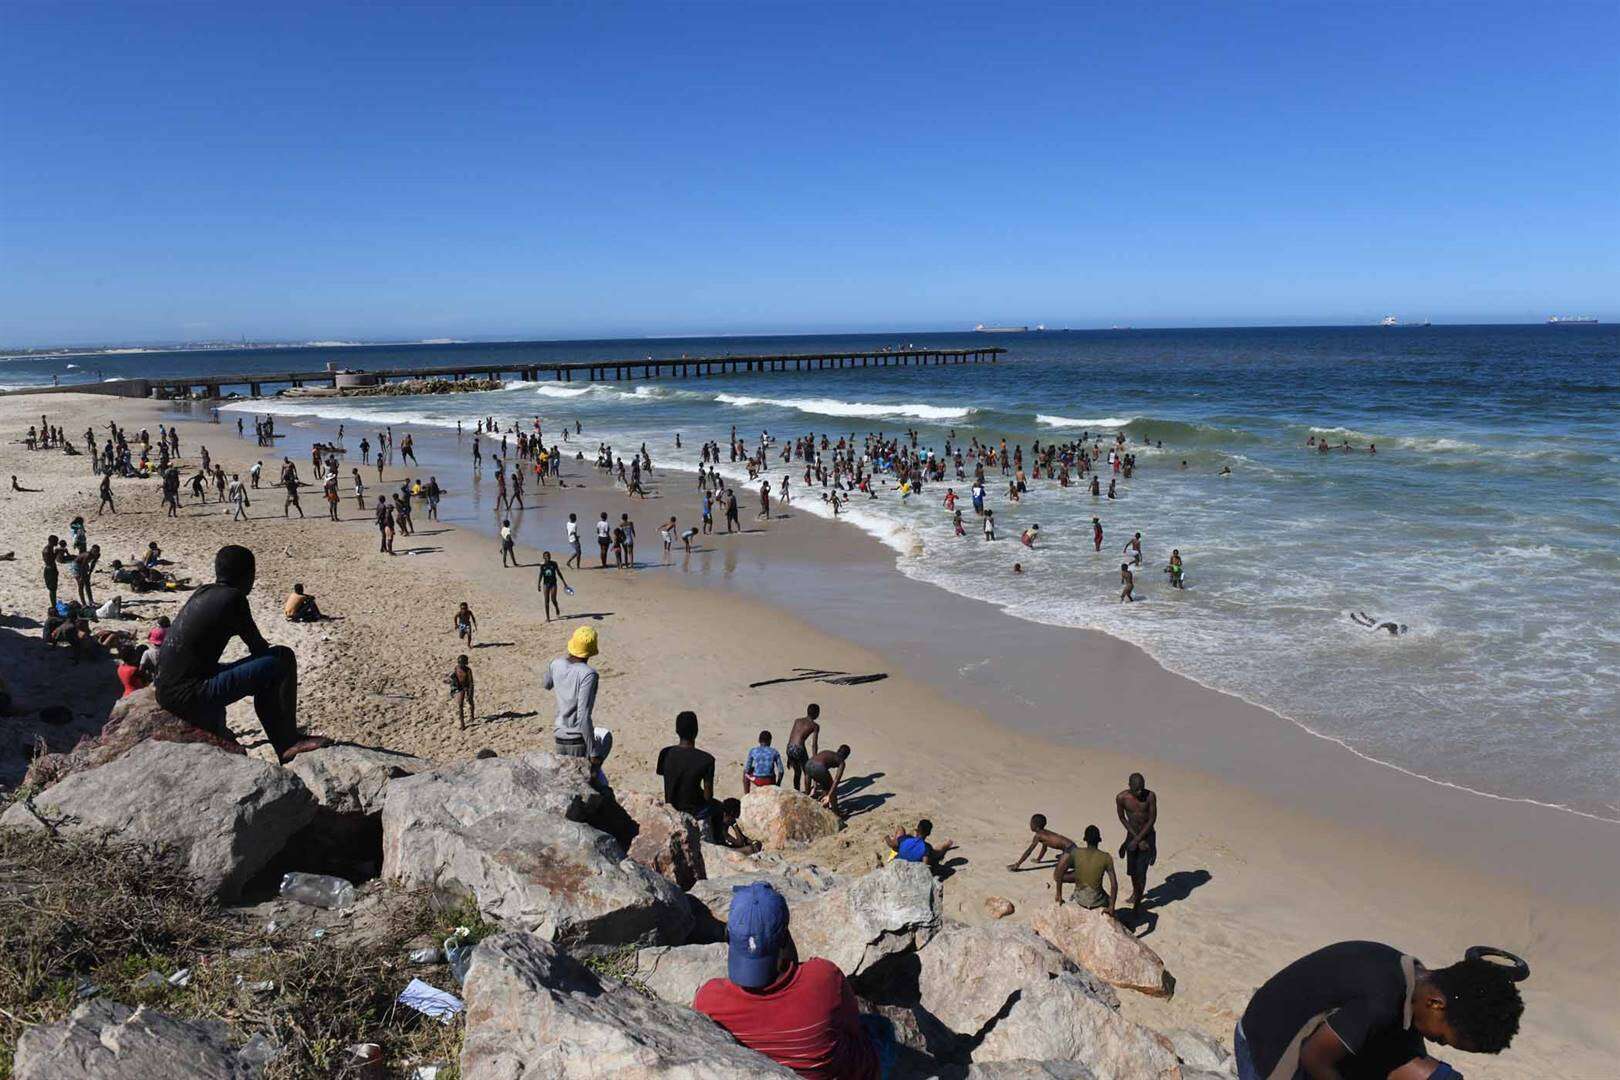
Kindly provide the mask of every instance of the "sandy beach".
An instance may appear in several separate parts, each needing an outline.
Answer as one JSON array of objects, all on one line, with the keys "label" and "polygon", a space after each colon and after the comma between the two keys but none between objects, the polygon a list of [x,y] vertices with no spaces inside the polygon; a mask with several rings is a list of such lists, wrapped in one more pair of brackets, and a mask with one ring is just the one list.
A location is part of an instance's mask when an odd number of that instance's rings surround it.
[{"label": "sandy beach", "polygon": [[[119,688],[109,659],[77,665],[40,642],[39,546],[82,513],[106,563],[135,556],[154,538],[178,570],[206,582],[214,550],[226,541],[249,545],[259,556],[255,614],[266,637],[299,653],[302,724],[315,733],[444,760],[551,745],[552,702],[539,673],[582,621],[601,634],[599,722],[616,733],[607,773],[619,789],[659,791],[652,765],[681,708],[699,713],[702,746],[718,758],[717,796],[738,795],[743,757],[762,727],[782,738],[808,701],[822,705],[823,745],[852,745],[844,799],[854,813],[845,832],[805,854],[819,863],[865,868],[882,858],[882,835],[925,816],[960,845],[961,862],[944,887],[949,915],[981,921],[985,896],[1010,897],[1020,919],[1052,900],[1049,869],[1008,873],[1034,811],[1071,837],[1093,822],[1117,846],[1113,798],[1131,771],[1143,772],[1160,799],[1159,860],[1150,877],[1150,916],[1139,929],[1178,979],[1170,1001],[1126,995],[1125,1011],[1156,1027],[1190,1026],[1226,1039],[1253,988],[1285,963],[1328,942],[1362,937],[1389,942],[1440,965],[1474,944],[1500,945],[1531,961],[1523,1035],[1499,1058],[1453,1055],[1468,1077],[1613,1077],[1620,1044],[1610,972],[1620,959],[1620,826],[1446,787],[1368,761],[1269,712],[1170,673],[1136,647],[1098,633],[1036,625],[901,576],[884,548],[849,527],[792,512],[736,536],[696,537],[693,552],[662,568],[656,526],[671,515],[697,523],[689,478],[667,482],[659,498],[627,500],[586,462],[566,462],[567,489],[533,486],[517,532],[522,568],[502,569],[487,506],[473,498],[397,541],[395,557],[377,553],[376,529],[345,483],[340,523],[328,522],[318,488],[305,488],[303,520],[283,518],[279,490],[260,489],[244,523],[185,494],[179,520],[162,516],[158,481],[115,480],[118,514],[99,517],[89,458],[24,450],[20,434],[44,412],[75,439],[113,419],[132,431],[174,421],[169,404],[68,394],[0,397],[0,473],[39,493],[5,492],[0,511],[14,561],[0,562],[4,676],[16,702],[0,743],[0,786],[17,781],[38,738],[58,751],[99,726]],[[563,522],[571,511],[587,524],[601,511],[633,514],[640,531],[637,572],[597,571],[591,542],[560,622],[544,621],[534,577],[542,545],[563,557]],[[293,428],[273,452],[202,413],[178,423],[184,462],[203,444],[231,472],[289,455],[307,476],[309,438],[332,438],[337,424]],[[443,682],[459,649],[450,614],[465,599],[478,616],[478,721],[459,731]],[[311,625],[284,622],[279,605],[298,581],[335,620]],[[150,600],[125,594],[140,630],[184,601],[184,593]],[[44,728],[33,715],[53,703],[73,709],[73,725]],[[261,738],[246,703],[232,710],[232,726],[251,740]],[[381,485],[366,471],[369,497],[413,474],[393,465]],[[466,484],[466,466],[439,479],[453,492]],[[97,575],[98,599],[115,593],[105,572]]]}]

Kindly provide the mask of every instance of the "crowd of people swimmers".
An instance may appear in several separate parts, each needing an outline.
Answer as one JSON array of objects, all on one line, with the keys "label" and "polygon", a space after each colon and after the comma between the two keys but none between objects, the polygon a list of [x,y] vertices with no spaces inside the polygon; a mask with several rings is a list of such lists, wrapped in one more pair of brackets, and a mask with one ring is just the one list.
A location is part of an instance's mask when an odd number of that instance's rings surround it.
[{"label": "crowd of people swimmers", "polygon": [[[1495,1054],[1512,1044],[1524,1007],[1517,987],[1529,966],[1503,951],[1478,946],[1447,968],[1431,968],[1389,944],[1352,940],[1330,945],[1287,965],[1254,992],[1233,1034],[1240,1079],[1452,1080],[1461,1074],[1429,1054],[1428,1044]],[[861,1014],[846,976],[826,960],[799,956],[792,937],[790,907],[770,884],[758,883],[734,889],[727,927],[728,975],[701,986],[692,1004],[743,1043],[811,1080],[873,1080],[884,1075],[897,1053],[893,1030],[879,1017]],[[124,692],[153,684],[159,703],[183,720],[223,736],[226,705],[249,697],[269,743],[282,762],[327,741],[297,726],[297,664],[291,648],[269,644],[255,625],[247,600],[256,580],[256,559],[248,548],[226,544],[214,557],[214,581],[193,591],[174,619],[158,618],[141,649],[115,643]],[[700,748],[697,714],[684,710],[674,719],[675,742],[659,752],[656,769],[669,805],[696,818],[711,841],[749,852],[760,847],[742,828],[742,800],[758,789],[791,785],[842,817],[849,812],[838,797],[853,750],[848,743],[823,750],[821,709],[814,703],[790,723],[782,753],[767,729],[745,753],[738,797],[716,798],[714,756]],[[598,631],[581,625],[541,678],[556,699],[552,749],[561,756],[584,759],[594,780],[604,786],[612,732],[596,725]],[[1037,813],[1028,821],[1029,841],[1008,871],[1050,862],[1055,902],[1116,914],[1119,872],[1096,824],[1086,825],[1077,844]],[[796,441],[808,486],[819,478],[829,497],[870,490],[873,467],[897,476],[903,499],[938,481],[947,458],[962,471],[962,448],[941,457],[917,452],[913,435],[911,448],[896,440],[869,442],[860,457],[840,441],[828,462],[809,439]],[[1157,850],[1158,796],[1138,773],[1114,799],[1133,912],[1140,912]],[[57,616],[58,566],[73,565],[81,608],[95,600],[87,581],[100,552],[77,517],[66,540],[51,536],[42,552],[48,602],[59,627],[73,621]],[[931,821],[886,837],[890,857],[947,874],[953,843],[935,838]],[[139,476],[152,444],[110,425],[109,449],[87,445],[103,475],[101,512],[113,512],[105,476],[132,466],[133,444],[141,445]],[[190,582],[162,570],[162,553],[155,540],[141,558],[114,568],[132,588],[185,588]],[[626,515],[613,527],[604,512],[597,526],[603,568],[616,546],[623,566],[634,566],[634,527]],[[1090,454],[1076,446],[1037,448],[1035,476],[1088,471]],[[462,725],[476,712],[475,683],[465,652],[446,679]],[[974,444],[976,505],[982,500],[985,465],[1016,468],[1022,485],[1021,451]],[[709,468],[700,470],[705,532],[712,531],[712,495],[720,494],[734,525],[736,495]],[[566,579],[548,551],[537,581],[550,619]],[[644,447],[627,472],[604,446],[598,460],[628,488],[653,468]],[[322,618],[314,597],[297,584],[282,606],[290,622]],[[159,427],[159,470],[167,474],[179,449],[178,433]],[[470,646],[478,621],[464,603],[452,619],[458,635]],[[285,515],[297,505],[297,469],[284,459]],[[566,531],[572,569],[581,566],[578,522],[570,513]],[[228,665],[219,660],[231,640],[241,639],[249,655]],[[1133,468],[1128,453],[1110,449],[1109,468]],[[745,458],[760,468],[772,443],[763,437],[758,452]],[[42,420],[38,446],[61,440]],[[673,516],[661,531],[668,552],[677,526]],[[703,447],[704,466],[719,462],[719,446]],[[393,450],[390,433],[378,436],[378,457]],[[770,515],[768,479],[761,489],[761,514]],[[1125,549],[1140,566],[1139,532]],[[327,452],[322,472],[331,477],[336,455]],[[1034,547],[1039,528],[1031,527],[1023,541]],[[745,448],[733,439],[733,462]]]}]

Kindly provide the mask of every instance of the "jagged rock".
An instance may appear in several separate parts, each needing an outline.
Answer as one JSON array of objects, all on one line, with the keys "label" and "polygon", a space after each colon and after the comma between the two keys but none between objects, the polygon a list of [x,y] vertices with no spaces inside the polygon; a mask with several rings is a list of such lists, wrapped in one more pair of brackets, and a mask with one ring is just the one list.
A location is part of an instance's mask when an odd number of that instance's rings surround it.
[{"label": "jagged rock", "polygon": [[779,869],[789,864],[781,855],[763,851],[752,854],[722,845],[704,841],[701,846],[706,869],[712,875],[763,873]]},{"label": "jagged rock", "polygon": [[[145,741],[99,768],[68,776],[34,799],[35,808],[48,819],[71,818],[63,827],[70,830],[110,830],[126,841],[156,844],[171,849],[205,892],[231,899],[243,884],[280,852],[291,836],[311,820],[316,810],[314,798],[295,775],[283,767],[203,745]],[[0,817],[0,826],[44,828],[27,806],[18,803]]]},{"label": "jagged rock", "polygon": [[13,1073],[16,1080],[251,1080],[261,1069],[241,1056],[229,1041],[227,1024],[217,1021],[183,1021],[142,1007],[134,1009],[111,1000],[96,999],[76,1007],[69,1020],[25,1029],[16,1046]]},{"label": "jagged rock", "polygon": [[1220,1076],[1235,1075],[1235,1058],[1220,1040],[1206,1034],[1186,1029],[1176,1029],[1164,1033],[1184,1067],[1184,1074],[1190,1077],[1189,1069]]},{"label": "jagged rock", "polygon": [[974,1037],[1003,1012],[1014,995],[1063,975],[1079,979],[1092,998],[1109,1007],[1117,1009],[1117,998],[1112,989],[1082,971],[1052,945],[1025,927],[1014,925],[972,926],[947,922],[918,953],[917,990],[919,1003],[949,1028],[965,1036]]},{"label": "jagged rock", "polygon": [[1025,985],[1007,1013],[992,1025],[972,1055],[973,1064],[1020,1061],[1070,1061],[1084,1063],[1099,1080],[1179,1080],[1180,1069],[1168,1038],[1124,1018],[1116,1009],[1098,997],[1090,985],[1078,975],[1063,974],[1052,979]]},{"label": "jagged rock", "polygon": [[339,744],[300,753],[288,766],[304,782],[322,808],[337,814],[373,815],[381,812],[386,790],[390,781],[431,769],[433,764],[419,757],[376,748]]},{"label": "jagged rock", "polygon": [[795,791],[777,786],[768,786],[754,789],[741,800],[742,808],[738,825],[748,837],[761,843],[766,850],[779,850],[804,846],[818,839],[836,834],[843,826],[837,815],[816,800]]},{"label": "jagged rock", "polygon": [[1079,1062],[1020,1060],[1016,1061],[975,1064],[966,1073],[965,1080],[1096,1080],[1095,1074]]},{"label": "jagged rock", "polygon": [[988,896],[983,903],[983,909],[988,916],[995,919],[1001,919],[1013,915],[1016,909],[1014,903],[1005,897],[995,896]]},{"label": "jagged rock", "polygon": [[45,788],[68,776],[107,764],[143,742],[199,743],[240,755],[247,753],[234,739],[211,734],[170,713],[157,704],[154,689],[147,687],[120,699],[114,704],[100,733],[82,740],[66,754],[49,753],[38,756],[29,768],[23,784],[36,788]]},{"label": "jagged rock", "polygon": [[1175,981],[1157,954],[1104,911],[1086,909],[1074,904],[1042,906],[1031,920],[1032,927],[1079,965],[1115,986],[1138,991],[1150,996],[1167,998],[1173,995]]},{"label": "jagged rock", "polygon": [[533,751],[517,757],[477,760],[391,782],[383,807],[383,874],[392,880],[471,894],[482,912],[502,922],[569,944],[678,944],[686,940],[694,921],[684,896],[672,883],[627,858],[612,837],[583,822],[609,803],[590,783],[586,761]]},{"label": "jagged rock", "polygon": [[639,950],[634,978],[662,999],[681,1005],[690,1005],[698,989],[710,979],[727,977],[729,945],[723,943],[650,948]]},{"label": "jagged rock", "polygon": [[647,996],[615,982],[603,983],[588,969],[530,933],[502,933],[477,945],[465,985],[466,1029],[460,1063],[462,1080],[538,1080],[542,1078],[710,1080],[743,1080],[755,1077],[792,1078],[795,1074],[739,1044],[707,1018],[687,1008]]},{"label": "jagged rock", "polygon": [[824,957],[840,967],[851,978],[886,956],[920,948],[927,943],[940,925],[941,886],[924,864],[896,860],[859,877],[846,879],[796,904],[790,899],[790,927],[801,957]]},{"label": "jagged rock", "polygon": [[642,794],[621,794],[617,801],[635,823],[636,831],[628,849],[628,856],[685,890],[707,877],[703,849],[702,830],[697,820],[675,809],[657,798]]},{"label": "jagged rock", "polygon": [[723,925],[727,920],[734,886],[758,882],[769,883],[787,900],[791,911],[796,904],[813,898],[847,880],[813,866],[784,865],[772,872],[737,874],[709,878],[694,885],[690,891],[691,898],[701,904]]}]

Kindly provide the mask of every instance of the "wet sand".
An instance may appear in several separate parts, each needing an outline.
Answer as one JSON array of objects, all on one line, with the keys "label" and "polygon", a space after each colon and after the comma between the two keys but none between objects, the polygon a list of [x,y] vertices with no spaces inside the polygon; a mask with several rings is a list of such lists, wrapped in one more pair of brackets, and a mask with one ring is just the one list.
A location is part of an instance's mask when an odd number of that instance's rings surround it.
[{"label": "wet sand", "polygon": [[[447,459],[455,436],[418,435],[424,466],[455,492],[440,528],[417,511],[418,538],[399,537],[397,558],[376,555],[376,532],[344,483],[343,523],[329,523],[317,488],[304,490],[305,523],[283,521],[277,491],[260,491],[249,523],[233,526],[212,502],[172,523],[161,518],[157,481],[118,481],[120,505],[141,512],[94,520],[95,483],[86,458],[26,452],[13,439],[44,409],[81,439],[88,419],[153,428],[170,415],[157,404],[67,395],[0,399],[5,469],[46,494],[4,496],[4,519],[19,561],[0,564],[0,602],[35,618],[44,604],[34,548],[81,512],[108,558],[133,555],[151,537],[201,578],[218,543],[247,542],[262,560],[256,611],[268,638],[298,647],[304,674],[303,717],[315,731],[444,759],[549,744],[552,707],[538,672],[578,622],[590,620],[603,635],[601,718],[619,740],[607,770],[617,787],[655,790],[651,764],[680,708],[695,707],[720,766],[719,793],[737,794],[742,757],[762,726],[782,735],[808,700],[821,703],[827,742],[852,744],[851,828],[811,854],[852,868],[876,861],[881,833],[926,815],[962,846],[963,861],[945,889],[954,916],[978,921],[985,895],[1009,896],[1025,914],[1050,898],[1049,871],[1007,873],[1031,811],[1072,837],[1092,822],[1117,846],[1112,800],[1130,771],[1143,771],[1162,801],[1158,864],[1150,878],[1149,940],[1179,979],[1170,1003],[1127,995],[1126,1010],[1156,1026],[1194,1026],[1225,1038],[1251,989],[1277,967],[1323,943],[1357,936],[1387,940],[1441,965],[1472,943],[1501,944],[1532,960],[1525,1031],[1514,1050],[1498,1059],[1453,1055],[1471,1078],[1538,1075],[1609,1076],[1620,1044],[1609,973],[1620,956],[1620,827],[1438,786],[1368,762],[1268,712],[1168,673],[1139,649],[1099,634],[1033,625],[898,575],[886,550],[856,531],[801,513],[734,537],[698,538],[701,550],[665,569],[569,572],[568,620],[548,626],[540,617],[533,567],[502,571],[493,536],[492,483],[470,489],[466,465]],[[578,512],[593,565],[589,524],[602,509],[636,518],[642,564],[658,563],[657,523],[672,514],[697,523],[691,476],[664,477],[663,498],[626,501],[586,462],[564,465],[585,487],[527,489],[542,505],[514,517],[525,564],[543,543],[562,557],[563,518]],[[18,626],[4,633],[7,678],[25,708],[68,698],[91,729],[116,690],[110,666],[93,678]],[[458,732],[441,683],[458,649],[449,614],[463,597],[478,611],[484,647],[472,651],[483,721]],[[181,423],[183,456],[191,460],[199,439],[239,471],[266,452],[235,436],[233,412],[222,425]],[[279,600],[297,579],[341,622],[295,627],[279,619]],[[287,453],[308,477],[308,438],[331,438],[336,424],[282,425],[288,435],[265,468]],[[854,685],[796,680],[801,668],[887,677]],[[232,721],[251,731],[251,710],[237,710]]]}]

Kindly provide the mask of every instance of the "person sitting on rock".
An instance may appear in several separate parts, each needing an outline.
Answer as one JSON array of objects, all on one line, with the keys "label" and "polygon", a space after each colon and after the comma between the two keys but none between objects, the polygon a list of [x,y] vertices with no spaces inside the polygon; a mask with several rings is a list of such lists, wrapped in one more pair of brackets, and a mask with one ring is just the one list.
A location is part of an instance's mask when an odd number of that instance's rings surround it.
[{"label": "person sitting on rock", "polygon": [[750,750],[747,756],[742,782],[743,793],[747,794],[754,786],[776,786],[781,783],[784,773],[781,756],[772,745],[772,733],[763,729],[758,735],[758,744]]},{"label": "person sitting on rock", "polygon": [[[296,725],[297,701],[296,657],[290,648],[270,645],[256,627],[247,599],[257,578],[254,553],[238,545],[226,545],[215,554],[215,582],[198,589],[174,617],[160,652],[155,690],[159,706],[205,731],[227,739],[232,737],[225,720],[228,705],[251,695],[257,717],[279,760],[285,763],[301,752],[329,742],[323,739],[301,739]],[[219,658],[232,638],[240,638],[249,650],[250,656],[223,666]]]},{"label": "person sitting on rock", "polygon": [[[1097,825],[1088,825],[1083,834],[1085,847],[1070,846],[1058,860],[1054,868],[1054,884],[1057,904],[1064,904],[1063,889],[1065,884],[1075,885],[1072,901],[1082,907],[1093,910],[1102,908],[1112,915],[1115,911],[1118,893],[1118,879],[1113,856],[1100,850],[1102,835]],[[1108,892],[1104,895],[1101,886],[1105,877],[1108,883]]]},{"label": "person sitting on rock", "polygon": [[[1234,1033],[1234,1053],[1239,1078],[1307,1077],[1359,1080],[1460,1080],[1454,1068],[1427,1055],[1425,1039],[1466,1052],[1496,1054],[1510,1046],[1519,1028],[1524,1004],[1516,983],[1530,973],[1523,961],[1494,949],[1470,948],[1462,961],[1434,971],[1388,944],[1351,940],[1327,946],[1283,968],[1254,993]],[[1511,967],[1488,958],[1492,954],[1514,961]]]},{"label": "person sitting on rock", "polygon": [[728,977],[707,981],[695,994],[691,1007],[712,1019],[742,1044],[809,1080],[877,1080],[883,1074],[880,1053],[891,1058],[896,1050],[891,1039],[878,1040],[879,1024],[858,1014],[857,999],[845,975],[829,960],[816,958],[800,961],[789,930],[790,914],[784,898],[767,883],[757,882],[734,887],[728,915]]},{"label": "person sitting on rock", "polygon": [[695,747],[699,729],[698,719],[694,711],[686,710],[677,714],[675,726],[678,743],[660,749],[656,764],[656,774],[663,777],[665,802],[679,811],[697,818],[712,833],[709,819],[713,811],[715,758],[710,754]]},{"label": "person sitting on rock", "polygon": [[817,753],[809,758],[806,767],[808,794],[822,802],[837,815],[844,816],[837,803],[837,788],[842,779],[851,749],[847,744],[839,747],[836,751],[828,750]]},{"label": "person sitting on rock", "polygon": [[322,615],[313,596],[305,593],[302,583],[295,583],[291,592],[284,601],[284,614],[287,621],[300,622],[315,622],[321,619]]},{"label": "person sitting on rock", "polygon": [[944,855],[956,847],[953,841],[944,840],[936,846],[929,841],[934,825],[929,819],[921,819],[913,832],[900,831],[893,837],[888,839],[889,846],[895,853],[895,858],[901,861],[924,863],[932,870],[937,870]]},{"label": "person sitting on rock", "polygon": [[150,684],[150,677],[148,669],[143,663],[143,655],[147,650],[145,646],[125,645],[118,650],[117,676],[122,687],[121,697],[127,697]]}]

